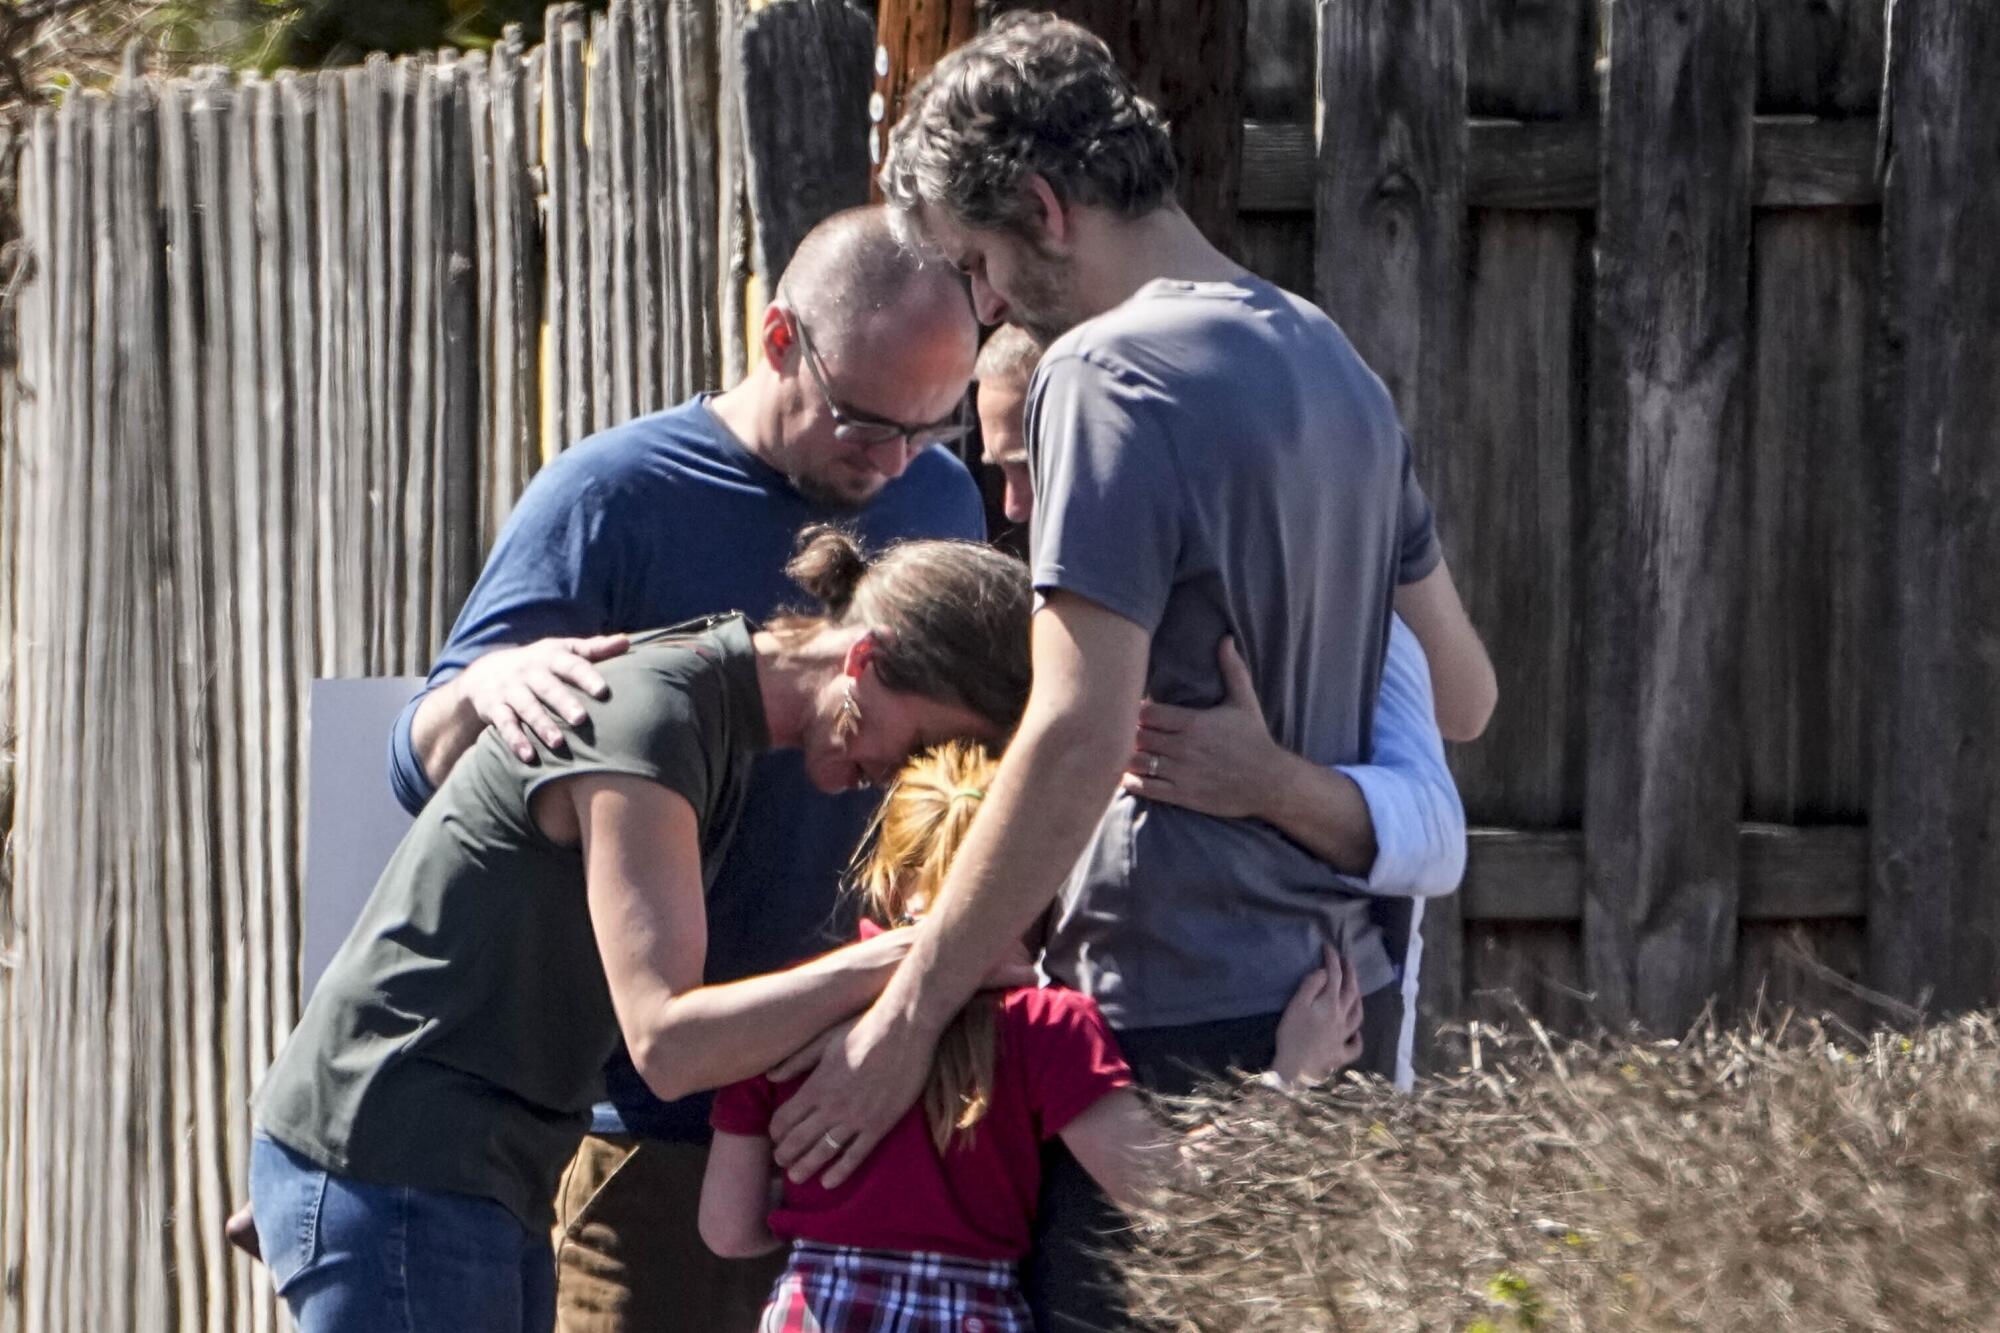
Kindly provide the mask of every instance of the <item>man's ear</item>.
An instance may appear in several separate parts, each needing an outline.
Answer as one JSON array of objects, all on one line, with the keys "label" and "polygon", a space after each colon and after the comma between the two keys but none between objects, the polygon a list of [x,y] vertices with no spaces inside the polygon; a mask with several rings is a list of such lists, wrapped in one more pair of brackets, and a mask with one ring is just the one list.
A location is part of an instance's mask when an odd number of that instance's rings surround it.
[{"label": "man's ear", "polygon": [[1038,173],[1032,173],[1026,178],[1025,186],[1037,201],[1039,216],[1036,223],[1038,230],[1047,246],[1059,248],[1066,244],[1069,229],[1067,209],[1047,179]]},{"label": "man's ear", "polygon": [[785,369],[798,342],[794,315],[778,302],[773,302],[766,306],[760,331],[764,360],[775,369]]}]

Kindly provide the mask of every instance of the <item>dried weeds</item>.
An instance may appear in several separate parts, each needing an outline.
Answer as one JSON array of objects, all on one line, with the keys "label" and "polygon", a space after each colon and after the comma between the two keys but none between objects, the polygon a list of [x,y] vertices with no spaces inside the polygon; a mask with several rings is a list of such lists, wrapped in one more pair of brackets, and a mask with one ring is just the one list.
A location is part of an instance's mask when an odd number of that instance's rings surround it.
[{"label": "dried weeds", "polygon": [[1464,1068],[1407,1096],[1359,1080],[1299,1098],[1261,1090],[1190,1104],[1189,1113],[1218,1122],[1198,1183],[1169,1192],[1141,1224],[1139,1249],[1126,1266],[1135,1306],[1175,1330],[1462,1330],[1473,1333],[1537,1330],[1944,1330],[1994,1327],[2000,1311],[2000,1024],[1983,1014],[1898,1034],[1840,1038],[1822,1024],[1786,1022],[1769,1032],[1701,1031],[1680,1042],[1562,1041],[1532,1025],[1512,1033],[1475,1025],[1465,1033]]}]

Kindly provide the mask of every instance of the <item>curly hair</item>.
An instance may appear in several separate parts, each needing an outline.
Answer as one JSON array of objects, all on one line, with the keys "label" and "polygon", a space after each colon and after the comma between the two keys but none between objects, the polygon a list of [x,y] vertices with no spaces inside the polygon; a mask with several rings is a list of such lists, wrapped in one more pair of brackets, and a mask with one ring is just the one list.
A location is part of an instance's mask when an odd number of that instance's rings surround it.
[{"label": "curly hair", "polygon": [[1102,41],[1081,26],[1046,13],[1014,13],[939,62],[914,89],[890,140],[880,176],[884,197],[901,216],[933,205],[967,226],[1020,230],[1034,214],[1035,204],[1023,186],[1029,175],[1040,175],[1063,202],[1101,206],[1129,219],[1139,217],[1172,200],[1178,174],[1166,123],[1152,103],[1141,97]]}]

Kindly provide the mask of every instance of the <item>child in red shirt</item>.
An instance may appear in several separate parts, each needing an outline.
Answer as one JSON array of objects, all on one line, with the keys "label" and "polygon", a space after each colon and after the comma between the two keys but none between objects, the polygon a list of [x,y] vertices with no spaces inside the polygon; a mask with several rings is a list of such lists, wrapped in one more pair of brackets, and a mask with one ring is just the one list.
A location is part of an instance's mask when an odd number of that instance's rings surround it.
[{"label": "child in red shirt", "polygon": [[[838,1188],[786,1181],[773,1207],[770,1117],[804,1079],[755,1078],[721,1090],[711,1117],[715,1132],[700,1207],[700,1229],[709,1246],[726,1258],[762,1254],[791,1241],[792,1257],[767,1306],[759,1333],[822,1333],[889,1328],[915,1333],[1028,1333],[1033,1326],[1016,1282],[1015,1265],[1029,1250],[1043,1142],[1057,1135],[1115,1202],[1129,1203],[1178,1165],[1178,1149],[1144,1107],[1095,1001],[1067,989],[1023,987],[974,997],[941,1040],[922,1099],[893,1127],[858,1171]],[[906,925],[928,907],[982,797],[995,762],[973,745],[942,746],[910,764],[886,796],[858,883],[871,917]],[[1278,1027],[1276,1075],[1285,1082],[1323,1077],[1359,1055],[1360,1001],[1330,949],[1325,969],[1307,977]]]}]

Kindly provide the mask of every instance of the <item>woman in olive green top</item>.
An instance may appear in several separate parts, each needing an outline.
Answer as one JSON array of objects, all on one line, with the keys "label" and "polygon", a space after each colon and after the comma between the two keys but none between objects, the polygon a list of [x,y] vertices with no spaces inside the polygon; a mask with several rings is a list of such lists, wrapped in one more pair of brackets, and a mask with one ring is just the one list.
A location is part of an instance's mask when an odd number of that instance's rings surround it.
[{"label": "woman in olive green top", "polygon": [[262,1251],[303,1332],[406,1329],[547,1330],[552,1324],[551,1204],[560,1171],[583,1136],[605,1063],[621,1035],[652,1090],[669,1099],[760,1073],[874,998],[907,946],[895,931],[775,975],[704,987],[706,890],[733,832],[753,758],[768,747],[800,747],[813,783],[827,792],[886,779],[914,750],[955,736],[999,741],[1015,722],[1027,694],[1030,585],[1020,563],[972,542],[905,542],[870,564],[844,534],[823,529],[806,538],[790,572],[826,609],[759,627],[734,615],[634,637],[633,651],[600,667],[610,692],[557,750],[524,764],[489,730],[458,765],[403,841],[258,1093],[250,1188]]}]

